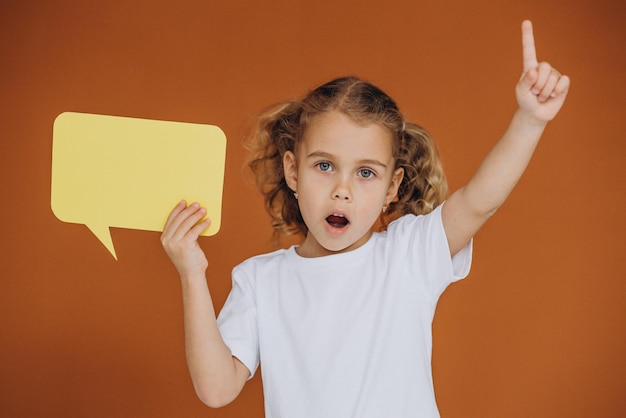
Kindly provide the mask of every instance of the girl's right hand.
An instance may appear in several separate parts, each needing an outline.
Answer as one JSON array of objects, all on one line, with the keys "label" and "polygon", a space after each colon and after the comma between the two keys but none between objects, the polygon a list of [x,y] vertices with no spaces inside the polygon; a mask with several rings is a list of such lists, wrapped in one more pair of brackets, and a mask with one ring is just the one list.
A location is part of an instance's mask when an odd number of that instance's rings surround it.
[{"label": "girl's right hand", "polygon": [[206,214],[206,209],[201,207],[198,203],[194,203],[188,206],[184,200],[176,206],[170,214],[165,224],[161,238],[161,242],[167,254],[175,266],[182,278],[197,275],[203,276],[208,266],[208,262],[197,241],[199,236],[210,224],[210,219],[206,219],[202,220]]}]

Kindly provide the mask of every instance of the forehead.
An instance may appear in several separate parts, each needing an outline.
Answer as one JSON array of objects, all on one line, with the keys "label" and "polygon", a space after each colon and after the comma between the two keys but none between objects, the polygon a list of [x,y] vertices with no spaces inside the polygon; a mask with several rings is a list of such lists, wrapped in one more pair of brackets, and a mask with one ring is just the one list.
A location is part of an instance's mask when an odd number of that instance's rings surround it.
[{"label": "forehead", "polygon": [[344,113],[339,111],[323,112],[313,117],[304,134],[301,145],[306,154],[320,151],[342,155],[348,154],[357,156],[363,154],[376,154],[378,158],[390,159],[392,155],[392,135],[389,129],[379,123],[363,123],[357,122]]}]

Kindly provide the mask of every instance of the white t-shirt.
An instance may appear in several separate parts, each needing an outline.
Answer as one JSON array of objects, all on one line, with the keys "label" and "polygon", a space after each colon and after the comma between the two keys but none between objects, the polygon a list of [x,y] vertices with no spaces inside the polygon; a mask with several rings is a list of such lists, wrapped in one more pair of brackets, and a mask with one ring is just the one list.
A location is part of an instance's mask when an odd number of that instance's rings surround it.
[{"label": "white t-shirt", "polygon": [[431,372],[432,321],[439,296],[451,282],[461,279],[469,273],[472,250],[471,242],[451,260],[441,218],[441,205],[430,214],[423,216],[406,215],[390,224],[386,232],[376,233],[362,246],[352,251],[318,258],[301,258],[293,247],[248,259],[233,270],[233,288],[218,318],[221,333],[231,352],[254,374],[261,362],[266,418],[325,418],[438,417]]}]

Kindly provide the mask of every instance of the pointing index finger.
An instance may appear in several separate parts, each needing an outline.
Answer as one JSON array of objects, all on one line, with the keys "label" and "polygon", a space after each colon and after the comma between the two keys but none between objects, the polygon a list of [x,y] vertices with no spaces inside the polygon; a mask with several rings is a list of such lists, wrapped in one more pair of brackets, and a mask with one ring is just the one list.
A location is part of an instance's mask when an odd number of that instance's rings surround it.
[{"label": "pointing index finger", "polygon": [[536,52],[532,24],[529,20],[525,20],[522,24],[522,33],[523,65],[523,69],[524,73],[528,72],[531,69],[536,68],[538,64],[536,56]]}]

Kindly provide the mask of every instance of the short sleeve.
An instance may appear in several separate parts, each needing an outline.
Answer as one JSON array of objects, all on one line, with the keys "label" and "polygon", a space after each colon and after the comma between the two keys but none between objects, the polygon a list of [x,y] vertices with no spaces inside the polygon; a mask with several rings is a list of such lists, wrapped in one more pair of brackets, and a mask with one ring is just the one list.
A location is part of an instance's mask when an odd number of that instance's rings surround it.
[{"label": "short sleeve", "polygon": [[449,247],[442,220],[442,204],[426,215],[406,215],[400,218],[389,226],[389,230],[397,257],[413,274],[418,276],[428,292],[436,300],[449,284],[464,278],[468,275],[471,267],[473,242],[471,241],[453,257],[451,257]]},{"label": "short sleeve", "polygon": [[[466,278],[470,271],[472,258],[473,246],[473,237],[455,256],[451,258],[452,264],[452,271],[453,275],[452,282]],[[440,234],[445,240],[445,245],[448,251],[449,256],[449,247],[443,224],[442,213],[442,209],[445,202],[436,208],[433,215],[436,215],[437,228],[440,229]]]},{"label": "short sleeve", "polygon": [[451,257],[447,238],[443,224],[442,213],[442,208],[445,202],[440,205],[430,214],[426,216],[427,222],[426,230],[429,238],[429,242],[433,250],[438,253],[437,258],[442,261],[442,273],[445,272],[444,276],[447,280],[440,284],[440,288],[436,289],[439,294],[451,283],[455,282],[464,278],[468,275],[471,267],[473,243],[471,239],[466,246],[453,257]]},{"label": "short sleeve", "polygon": [[254,375],[259,364],[259,348],[257,314],[253,283],[239,265],[233,271],[233,283],[231,291],[217,319],[218,326],[223,339],[233,356],[240,360],[250,370],[250,378]]}]

